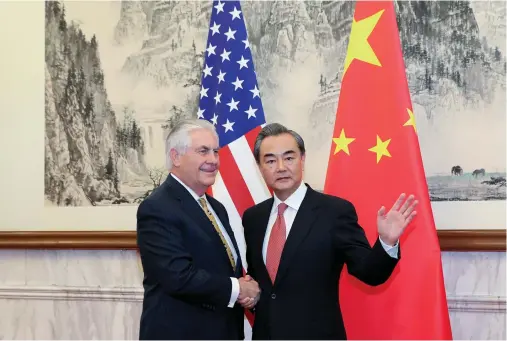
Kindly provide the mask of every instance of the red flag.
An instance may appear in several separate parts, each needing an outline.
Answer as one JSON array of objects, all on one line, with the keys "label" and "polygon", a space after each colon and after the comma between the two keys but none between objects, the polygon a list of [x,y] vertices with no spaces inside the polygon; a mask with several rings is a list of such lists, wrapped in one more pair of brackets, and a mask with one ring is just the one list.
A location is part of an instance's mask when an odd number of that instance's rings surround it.
[{"label": "red flag", "polygon": [[414,194],[419,202],[417,214],[400,239],[400,261],[390,279],[381,286],[371,287],[350,276],[344,268],[340,285],[340,303],[348,338],[353,339],[452,339],[441,261],[441,254],[430,203],[426,180],[421,157],[411,101],[407,83],[393,1],[357,1],[347,54],[324,191],[351,201],[355,205],[361,226],[365,229],[368,240],[372,246],[378,236],[376,219],[378,210],[384,205],[388,211],[401,193]]}]

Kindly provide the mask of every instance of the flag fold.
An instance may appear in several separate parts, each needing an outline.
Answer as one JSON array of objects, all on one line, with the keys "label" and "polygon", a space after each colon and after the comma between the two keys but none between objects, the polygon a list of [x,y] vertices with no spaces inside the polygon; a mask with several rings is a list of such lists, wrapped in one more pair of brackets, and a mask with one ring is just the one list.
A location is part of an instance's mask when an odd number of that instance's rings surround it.
[{"label": "flag fold", "polygon": [[414,194],[419,202],[417,214],[400,239],[400,260],[390,279],[382,285],[373,288],[362,283],[344,271],[340,281],[340,302],[348,339],[452,339],[441,261],[441,255],[417,135],[416,123],[407,82],[394,5],[393,1],[357,1],[346,55],[337,113],[332,140],[324,192],[345,198],[355,205],[360,223],[372,245],[378,237],[377,226],[377,212],[383,205],[389,210],[401,193]]}]

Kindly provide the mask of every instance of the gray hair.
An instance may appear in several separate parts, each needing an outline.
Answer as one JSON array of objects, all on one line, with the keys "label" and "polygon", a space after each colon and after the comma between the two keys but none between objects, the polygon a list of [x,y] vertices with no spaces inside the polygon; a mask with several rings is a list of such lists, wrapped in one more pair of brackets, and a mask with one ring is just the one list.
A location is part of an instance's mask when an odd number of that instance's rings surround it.
[{"label": "gray hair", "polygon": [[206,129],[213,133],[218,141],[218,135],[216,131],[215,126],[207,120],[199,119],[186,119],[176,122],[176,123],[167,136],[165,144],[166,162],[166,166],[169,171],[172,167],[172,161],[170,157],[170,151],[174,148],[179,154],[184,154],[190,145],[191,143],[190,134],[193,130],[200,129]]},{"label": "gray hair", "polygon": [[254,156],[258,165],[260,162],[260,147],[263,140],[267,137],[272,136],[276,136],[284,134],[289,134],[295,139],[299,149],[301,153],[301,155],[305,155],[305,147],[303,138],[296,132],[287,128],[279,123],[272,123],[266,125],[259,133],[255,141],[254,148]]}]

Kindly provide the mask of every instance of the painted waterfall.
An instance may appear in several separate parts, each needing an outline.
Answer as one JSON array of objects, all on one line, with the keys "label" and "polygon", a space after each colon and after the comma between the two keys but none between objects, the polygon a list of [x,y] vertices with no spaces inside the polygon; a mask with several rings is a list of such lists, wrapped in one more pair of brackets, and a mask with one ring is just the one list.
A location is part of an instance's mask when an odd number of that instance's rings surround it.
[{"label": "painted waterfall", "polygon": [[[47,204],[60,206],[111,205],[135,205],[165,178],[167,172],[164,168],[164,136],[175,120],[196,115],[203,52],[206,42],[212,5],[211,1],[59,1],[46,3],[45,195]],[[506,200],[505,148],[506,6],[505,1],[396,1],[400,34],[430,193],[433,201]],[[306,179],[314,188],[322,188],[340,88],[340,80],[354,6],[353,1],[244,1],[242,5],[267,120],[283,123],[301,132],[308,145],[308,161]]]}]

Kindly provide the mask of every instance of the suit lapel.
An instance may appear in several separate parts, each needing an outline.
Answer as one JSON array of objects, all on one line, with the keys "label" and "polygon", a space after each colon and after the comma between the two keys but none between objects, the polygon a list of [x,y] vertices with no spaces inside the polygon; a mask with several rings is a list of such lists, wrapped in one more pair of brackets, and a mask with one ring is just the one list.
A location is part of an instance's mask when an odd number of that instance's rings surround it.
[{"label": "suit lapel", "polygon": [[295,218],[283,250],[274,286],[282,279],[285,274],[298,247],[308,234],[313,226],[314,221],[316,220],[317,216],[313,211],[318,207],[318,200],[315,191],[308,186],[307,192],[303,200]]},{"label": "suit lapel", "polygon": [[236,273],[240,269],[242,273],[242,267],[241,256],[234,233],[229,223],[224,211],[219,206],[214,199],[207,196],[208,201],[217,215],[219,219],[226,231],[230,238],[237,255],[236,268]]},{"label": "suit lapel", "polygon": [[[223,254],[225,260],[229,263],[229,258],[224,248],[221,240],[212,223],[200,205],[184,187],[175,179],[169,174],[169,175],[166,181],[168,191],[180,201],[182,211],[184,211],[197,225],[199,230],[204,232],[214,242],[222,246]],[[217,210],[213,207],[214,211],[218,214]]]}]

